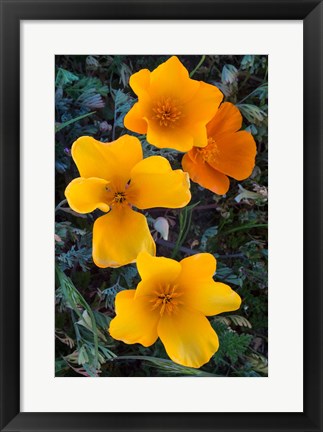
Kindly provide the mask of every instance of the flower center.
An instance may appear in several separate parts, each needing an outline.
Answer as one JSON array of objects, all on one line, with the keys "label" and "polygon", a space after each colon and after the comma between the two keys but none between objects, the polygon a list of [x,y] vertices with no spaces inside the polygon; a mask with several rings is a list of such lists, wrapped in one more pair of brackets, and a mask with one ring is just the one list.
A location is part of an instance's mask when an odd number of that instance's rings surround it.
[{"label": "flower center", "polygon": [[206,147],[202,148],[196,148],[198,152],[201,156],[203,158],[204,162],[209,162],[216,161],[217,158],[220,153],[215,140],[211,137],[209,138],[208,139],[208,143]]},{"label": "flower center", "polygon": [[177,299],[183,294],[179,290],[177,285],[171,285],[167,284],[169,285],[159,287],[154,293],[150,301],[152,304],[152,310],[159,309],[160,316],[163,316],[164,313],[170,314],[174,313],[183,302]]},{"label": "flower center", "polygon": [[153,110],[154,114],[153,115],[153,119],[158,121],[159,125],[165,127],[174,127],[175,123],[183,116],[180,105],[179,105],[178,101],[168,97],[169,98],[164,98],[156,102],[152,110]]},{"label": "flower center", "polygon": [[126,197],[125,192],[116,192],[114,195],[114,202],[118,204],[119,202],[120,204],[123,203],[125,200],[126,202]]},{"label": "flower center", "polygon": [[107,201],[110,206],[119,206],[127,204],[127,198],[126,191],[122,191],[123,188],[118,189],[110,185],[106,187],[107,195]]}]

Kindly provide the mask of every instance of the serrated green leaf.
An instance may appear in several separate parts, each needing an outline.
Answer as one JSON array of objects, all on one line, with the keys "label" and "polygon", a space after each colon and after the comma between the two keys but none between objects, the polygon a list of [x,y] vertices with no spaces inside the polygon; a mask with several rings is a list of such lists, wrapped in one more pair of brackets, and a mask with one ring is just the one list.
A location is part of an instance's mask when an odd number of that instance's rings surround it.
[{"label": "serrated green leaf", "polygon": [[235,82],[237,80],[238,72],[237,68],[233,65],[229,64],[227,64],[223,66],[221,78],[223,84],[231,84]]},{"label": "serrated green leaf", "polygon": [[239,109],[244,117],[249,121],[252,123],[258,124],[262,122],[267,116],[266,112],[254,105],[250,104],[241,104],[241,103],[236,105]]}]

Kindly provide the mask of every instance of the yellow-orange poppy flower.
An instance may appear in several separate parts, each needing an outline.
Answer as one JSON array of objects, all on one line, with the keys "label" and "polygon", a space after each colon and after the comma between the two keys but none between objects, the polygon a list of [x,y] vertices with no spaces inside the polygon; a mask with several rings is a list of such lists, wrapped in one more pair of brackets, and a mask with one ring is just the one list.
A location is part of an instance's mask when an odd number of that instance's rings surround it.
[{"label": "yellow-orange poppy flower", "polygon": [[241,302],[241,297],[227,285],[213,280],[213,276],[216,269],[216,260],[211,254],[203,253],[186,258],[179,262],[168,258],[160,257],[154,257],[143,251],[137,258],[137,268],[142,280],[138,285],[136,290],[127,290],[119,292],[116,297],[116,317],[111,321],[109,330],[112,337],[129,344],[139,343],[146,347],[152,345],[159,337],[164,345],[167,353],[173,361],[182,365],[197,368],[208,362],[219,346],[218,338],[206,316],[212,316],[220,313],[239,309]]},{"label": "yellow-orange poppy flower", "polygon": [[216,113],[219,105],[222,101],[223,95],[215,86],[199,81],[190,78],[187,70],[175,55],[151,72],[147,69],[142,69],[130,77],[130,86],[138,97],[138,101],[125,116],[124,123],[128,129],[141,134],[147,134],[147,142],[161,148],[171,148],[185,152],[190,150],[193,146],[202,147],[207,145],[206,125]]},{"label": "yellow-orange poppy flower", "polygon": [[220,195],[224,194],[228,191],[230,183],[228,176],[240,181],[250,176],[255,165],[256,147],[255,141],[251,133],[244,131],[239,131],[242,125],[242,117],[237,107],[230,103],[223,103],[212,120],[207,124],[208,145],[202,149],[194,148],[183,156],[182,163],[183,170],[188,172],[192,180],[202,186]]},{"label": "yellow-orange poppy flower", "polygon": [[98,267],[118,267],[135,261],[139,252],[143,250],[155,255],[155,243],[150,233],[146,218],[143,214],[133,210],[132,206],[142,209],[157,207],[177,208],[184,207],[190,200],[189,181],[188,174],[180,170],[173,170],[165,158],[158,156],[154,156],[143,159],[141,143],[136,137],[125,135],[115,141],[108,143],[103,143],[85,135],[74,142],[71,153],[81,176],[73,180],[66,188],[65,195],[71,208],[78,213],[88,213],[98,209],[108,213],[95,220],[93,231],[93,260]]}]

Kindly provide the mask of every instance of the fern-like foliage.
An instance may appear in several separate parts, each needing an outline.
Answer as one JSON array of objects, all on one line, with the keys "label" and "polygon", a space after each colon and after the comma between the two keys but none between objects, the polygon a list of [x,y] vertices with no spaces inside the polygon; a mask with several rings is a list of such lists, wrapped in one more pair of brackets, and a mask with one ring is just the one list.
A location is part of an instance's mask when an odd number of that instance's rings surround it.
[{"label": "fern-like foliage", "polygon": [[216,365],[224,365],[228,362],[234,366],[238,361],[247,351],[249,345],[252,339],[252,336],[248,334],[239,334],[231,329],[228,328],[225,324],[215,320],[213,322],[213,326],[218,335],[220,344],[219,350],[215,354],[213,358]]}]

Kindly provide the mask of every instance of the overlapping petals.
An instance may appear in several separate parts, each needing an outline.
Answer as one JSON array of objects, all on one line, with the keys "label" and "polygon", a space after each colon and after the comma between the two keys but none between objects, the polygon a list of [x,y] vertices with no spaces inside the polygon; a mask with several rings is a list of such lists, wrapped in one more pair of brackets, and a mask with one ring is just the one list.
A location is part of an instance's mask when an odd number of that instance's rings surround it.
[{"label": "overlapping petals", "polygon": [[200,150],[197,146],[183,156],[182,163],[183,169],[189,173],[191,179],[202,186],[220,195],[225,194],[229,188],[229,181],[228,176],[232,177],[239,181],[245,179],[251,174],[255,164],[256,146],[254,139],[250,133],[246,131],[239,131],[242,124],[242,117],[238,109],[232,103],[223,103],[212,120],[208,123],[207,127],[208,145]]},{"label": "overlapping petals", "polygon": [[224,95],[215,86],[199,81],[190,78],[188,72],[175,55],[158,67],[152,72],[144,69],[132,75],[130,79],[130,85],[138,97],[138,101],[126,115],[124,121],[125,126],[132,131],[142,134],[147,134],[147,141],[160,148],[172,148],[185,152],[190,150],[193,146],[202,147],[207,146],[207,138],[206,125],[215,115]]},{"label": "overlapping petals", "polygon": [[71,208],[75,211],[81,213],[87,213],[97,209],[109,213],[98,218],[94,223],[93,236],[93,259],[96,265],[103,268],[108,267],[117,267],[134,262],[139,252],[144,251],[154,255],[156,251],[155,243],[150,233],[146,218],[143,214],[133,210],[133,206],[142,209],[154,207],[165,207],[178,208],[183,207],[190,201],[189,180],[188,174],[180,170],[173,171],[165,158],[157,156],[143,159],[141,144],[136,137],[125,135],[112,143],[102,143],[90,137],[81,137],[72,145],[72,156],[78,168],[81,177],[74,179],[66,188],[65,195]]},{"label": "overlapping petals", "polygon": [[190,201],[189,180],[189,176],[181,170],[172,170],[168,160],[160,156],[152,156],[141,161],[131,170],[131,181],[128,192],[130,201],[137,207],[141,209],[158,207],[175,208],[183,207]]},{"label": "overlapping petals", "polygon": [[165,257],[154,257],[143,251],[137,258],[137,265],[141,280],[136,289],[119,293],[116,298],[117,304],[116,316],[111,322],[109,331],[111,336],[126,343],[140,343],[145,346],[151,345],[159,337],[164,345],[167,353],[174,362],[187,366],[198,368],[209,361],[219,347],[218,337],[206,317],[220,313],[239,309],[241,302],[241,297],[228,286],[214,281],[213,277],[216,267],[216,261],[214,257],[207,253],[198,254],[184,259],[180,262]]}]

